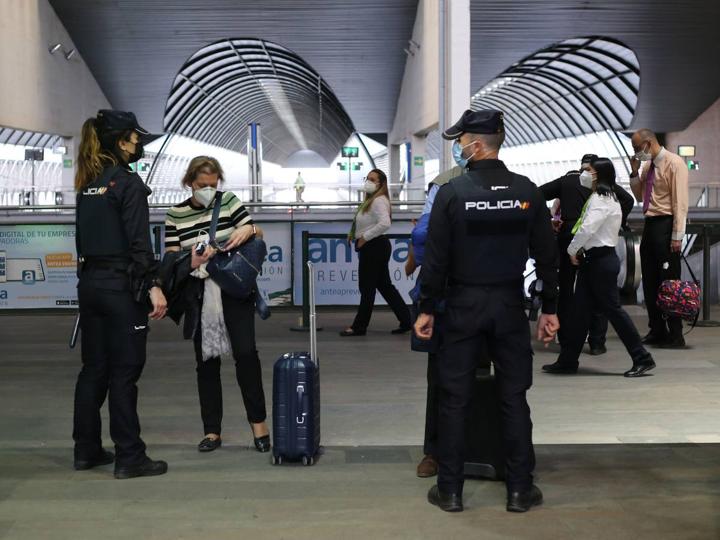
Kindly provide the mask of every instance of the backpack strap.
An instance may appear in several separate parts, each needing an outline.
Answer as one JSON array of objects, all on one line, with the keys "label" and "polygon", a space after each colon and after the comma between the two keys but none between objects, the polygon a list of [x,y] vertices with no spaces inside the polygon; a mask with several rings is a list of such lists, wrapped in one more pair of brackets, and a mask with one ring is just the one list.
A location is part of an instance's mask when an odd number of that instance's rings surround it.
[{"label": "backpack strap", "polygon": [[683,261],[684,261],[687,268],[691,276],[693,281],[696,285],[700,286],[700,283],[694,273],[687,260],[682,250],[680,253]]}]

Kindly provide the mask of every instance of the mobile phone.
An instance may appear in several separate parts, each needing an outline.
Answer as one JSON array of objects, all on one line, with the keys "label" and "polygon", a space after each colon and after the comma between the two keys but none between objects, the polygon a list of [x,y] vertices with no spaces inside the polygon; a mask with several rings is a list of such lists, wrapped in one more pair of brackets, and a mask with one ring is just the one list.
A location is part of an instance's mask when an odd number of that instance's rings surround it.
[{"label": "mobile phone", "polygon": [[203,255],[204,251],[205,253],[206,244],[201,242],[200,244],[199,242],[195,248],[195,253],[198,255]]}]

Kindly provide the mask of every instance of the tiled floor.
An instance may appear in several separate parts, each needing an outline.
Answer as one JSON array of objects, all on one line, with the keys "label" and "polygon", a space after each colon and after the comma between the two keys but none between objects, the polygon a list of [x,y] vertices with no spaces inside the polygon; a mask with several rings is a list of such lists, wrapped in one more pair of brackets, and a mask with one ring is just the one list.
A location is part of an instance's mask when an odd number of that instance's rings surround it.
[{"label": "tiled floor", "polygon": [[[424,413],[425,357],[408,351],[407,338],[388,335],[394,321],[388,312],[376,312],[372,329],[364,338],[342,339],[336,334],[353,316],[347,311],[320,312],[323,410],[322,437],[327,450],[316,467],[269,467],[267,457],[248,449],[251,439],[230,361],[225,364],[225,447],[212,455],[199,455],[193,447],[201,437],[191,345],[178,339],[179,332],[169,321],[153,325],[149,361],[141,381],[140,403],[144,437],[152,455],[170,461],[171,471],[164,478],[114,481],[108,469],[81,473],[70,470],[72,391],[80,354],[66,349],[72,318],[65,316],[0,316],[0,539],[67,538],[334,538],[720,538],[720,444],[720,425],[720,329],[696,328],[687,338],[692,348],[681,352],[654,351],[658,367],[650,377],[630,381],[620,376],[630,363],[612,331],[605,357],[583,357],[581,374],[569,378],[540,374],[540,365],[555,360],[552,351],[537,352],[535,384],[530,393],[538,454],[538,481],[546,495],[546,505],[521,517],[504,512],[502,484],[472,481],[466,487],[467,512],[451,517],[426,504],[424,495],[432,482],[414,478],[414,464],[419,457]],[[264,367],[266,393],[270,395],[272,362],[282,352],[304,348],[305,335],[288,332],[298,313],[278,310],[268,322],[258,322],[258,344]]]}]

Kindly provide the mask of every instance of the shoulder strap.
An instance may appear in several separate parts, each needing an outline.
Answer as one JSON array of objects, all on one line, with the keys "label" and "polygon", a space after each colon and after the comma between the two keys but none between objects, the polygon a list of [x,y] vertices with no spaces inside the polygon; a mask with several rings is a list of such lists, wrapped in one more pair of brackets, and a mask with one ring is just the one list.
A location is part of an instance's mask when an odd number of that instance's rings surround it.
[{"label": "shoulder strap", "polygon": [[212,245],[215,241],[216,234],[222,202],[223,192],[218,191],[215,196],[215,198],[212,216],[209,232],[209,241]]},{"label": "shoulder strap", "polygon": [[681,250],[681,255],[682,259],[685,263],[686,267],[687,267],[690,274],[694,283],[696,283],[699,287],[699,282],[696,277],[685,256]]}]

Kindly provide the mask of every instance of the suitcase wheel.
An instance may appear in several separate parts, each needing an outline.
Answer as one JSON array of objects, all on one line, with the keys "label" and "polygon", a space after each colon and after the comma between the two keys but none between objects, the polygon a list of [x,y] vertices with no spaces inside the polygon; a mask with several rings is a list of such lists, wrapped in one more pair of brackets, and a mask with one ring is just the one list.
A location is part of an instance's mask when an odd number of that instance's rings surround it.
[{"label": "suitcase wheel", "polygon": [[281,465],[282,463],[282,456],[277,456],[273,455],[271,458],[271,461],[272,465]]},{"label": "suitcase wheel", "polygon": [[311,466],[314,465],[314,457],[310,456],[311,457],[305,456],[303,456],[302,461],[303,465],[307,466]]}]

